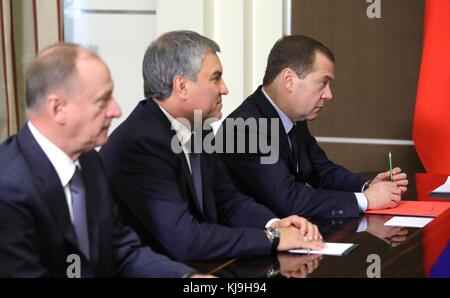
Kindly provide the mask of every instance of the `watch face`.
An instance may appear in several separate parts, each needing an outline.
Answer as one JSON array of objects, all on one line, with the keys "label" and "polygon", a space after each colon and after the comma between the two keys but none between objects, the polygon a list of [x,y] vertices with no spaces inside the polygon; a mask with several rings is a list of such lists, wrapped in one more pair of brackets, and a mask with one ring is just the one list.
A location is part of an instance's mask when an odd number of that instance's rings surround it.
[{"label": "watch face", "polygon": [[270,227],[266,229],[268,237],[269,237],[272,242],[275,238],[279,238],[279,230],[275,228]]},{"label": "watch face", "polygon": [[280,271],[276,269],[273,268],[271,269],[266,273],[266,277],[269,278],[270,278],[274,277],[278,275]]},{"label": "watch face", "polygon": [[277,238],[279,238],[280,234],[278,229],[274,229],[274,236]]}]

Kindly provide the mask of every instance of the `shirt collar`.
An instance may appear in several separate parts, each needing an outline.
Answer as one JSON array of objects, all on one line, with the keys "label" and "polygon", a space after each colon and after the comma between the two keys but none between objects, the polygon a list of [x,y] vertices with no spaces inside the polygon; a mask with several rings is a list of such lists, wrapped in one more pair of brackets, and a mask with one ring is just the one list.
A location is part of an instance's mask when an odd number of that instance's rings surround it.
[{"label": "shirt collar", "polygon": [[74,162],[67,154],[45,137],[32,123],[28,121],[27,124],[29,129],[31,133],[50,161],[57,173],[63,186],[63,187],[67,186],[73,175],[75,171],[76,166],[81,167],[78,160]]},{"label": "shirt collar", "polygon": [[164,108],[159,105],[158,104],[159,107],[168,119],[172,125],[172,129],[175,130],[177,136],[182,146],[184,147],[188,146],[186,144],[190,141],[192,133],[189,129],[178,120],[168,113]]},{"label": "shirt collar", "polygon": [[275,109],[279,116],[282,122],[282,123],[286,133],[287,135],[294,125],[294,124],[278,107],[273,101],[266,91],[265,90],[263,86],[261,89],[263,94],[265,95],[268,100]]}]

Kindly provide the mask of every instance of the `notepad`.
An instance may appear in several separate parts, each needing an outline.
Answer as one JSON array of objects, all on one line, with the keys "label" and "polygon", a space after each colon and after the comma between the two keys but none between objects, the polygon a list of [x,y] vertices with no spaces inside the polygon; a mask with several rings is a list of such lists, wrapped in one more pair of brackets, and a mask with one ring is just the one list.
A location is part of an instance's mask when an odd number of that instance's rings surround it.
[{"label": "notepad", "polygon": [[389,226],[405,227],[422,228],[432,221],[435,218],[423,217],[409,217],[399,216],[395,216],[391,218],[391,219],[384,223],[384,225]]},{"label": "notepad", "polygon": [[379,214],[402,215],[418,216],[431,217],[436,217],[438,216],[449,208],[450,208],[450,202],[443,202],[421,201],[400,201],[397,207],[388,209],[372,210],[365,211],[369,214]]},{"label": "notepad", "polygon": [[445,183],[435,189],[431,191],[430,196],[430,197],[445,198],[450,198],[450,175],[445,182]]},{"label": "notepad", "polygon": [[337,243],[327,242],[325,243],[326,247],[320,250],[316,250],[300,249],[289,250],[289,252],[293,253],[308,254],[313,254],[330,255],[339,256],[348,254],[358,246],[357,244],[347,243]]}]

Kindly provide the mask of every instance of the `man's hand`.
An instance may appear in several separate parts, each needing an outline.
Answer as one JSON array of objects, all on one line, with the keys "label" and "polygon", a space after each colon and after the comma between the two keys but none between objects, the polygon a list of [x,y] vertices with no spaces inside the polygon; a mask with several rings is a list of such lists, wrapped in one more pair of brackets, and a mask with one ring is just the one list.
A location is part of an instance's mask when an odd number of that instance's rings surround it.
[{"label": "man's hand", "polygon": [[399,227],[385,226],[384,224],[391,216],[386,217],[378,215],[365,215],[368,224],[367,228],[367,232],[376,237],[382,240],[393,247],[399,246],[401,244],[407,239],[408,230],[403,227]]},{"label": "man's hand", "polygon": [[[405,193],[407,190],[408,181],[406,173],[402,173],[400,168],[398,167],[397,167],[392,170],[393,178],[393,182],[400,188],[401,192],[401,193]],[[371,186],[377,183],[384,181],[390,181],[390,171],[386,171],[386,172],[379,173],[373,180],[370,185]]]},{"label": "man's hand", "polygon": [[320,260],[323,258],[322,255],[314,254],[309,255],[305,255],[282,253],[277,254],[280,270],[280,274],[288,278],[292,277],[295,278],[304,278],[311,274],[314,270],[318,268]]},{"label": "man's hand", "polygon": [[191,278],[217,278],[216,276],[208,274],[195,274],[191,276],[189,277]]},{"label": "man's hand", "polygon": [[371,185],[368,189],[364,191],[364,195],[365,195],[368,201],[368,210],[373,209],[383,209],[392,208],[396,207],[401,199],[401,190],[394,182],[388,182],[382,181],[375,184],[371,184]]},{"label": "man's hand", "polygon": [[323,240],[323,238],[319,231],[317,226],[313,224],[304,218],[296,215],[293,215],[274,222],[270,227],[279,228],[295,227],[299,229],[300,235],[306,236],[308,241],[317,240]]},{"label": "man's hand", "polygon": [[280,251],[287,251],[291,249],[305,248],[306,249],[313,249],[317,250],[325,247],[325,244],[320,240],[315,240],[309,241],[307,236],[301,234],[299,229],[293,226],[288,227],[282,227],[278,228],[280,235],[280,241],[277,250]]}]

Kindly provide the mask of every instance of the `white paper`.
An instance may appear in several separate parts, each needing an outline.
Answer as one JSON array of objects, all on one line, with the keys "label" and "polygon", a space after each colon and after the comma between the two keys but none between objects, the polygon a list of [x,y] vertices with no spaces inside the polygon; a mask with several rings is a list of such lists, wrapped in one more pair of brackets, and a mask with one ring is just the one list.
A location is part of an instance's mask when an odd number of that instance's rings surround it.
[{"label": "white paper", "polygon": [[391,219],[384,223],[384,225],[388,226],[407,227],[421,228],[425,226],[433,220],[433,218],[423,217],[411,217],[399,216],[395,216],[391,218]]},{"label": "white paper", "polygon": [[440,186],[433,190],[432,193],[450,193],[450,176],[449,176],[443,185]]},{"label": "white paper", "polygon": [[312,254],[331,255],[340,256],[345,252],[351,247],[355,244],[349,243],[337,243],[327,242],[325,243],[326,247],[320,250],[316,250],[300,249],[289,250],[289,252],[294,253],[308,254]]}]

